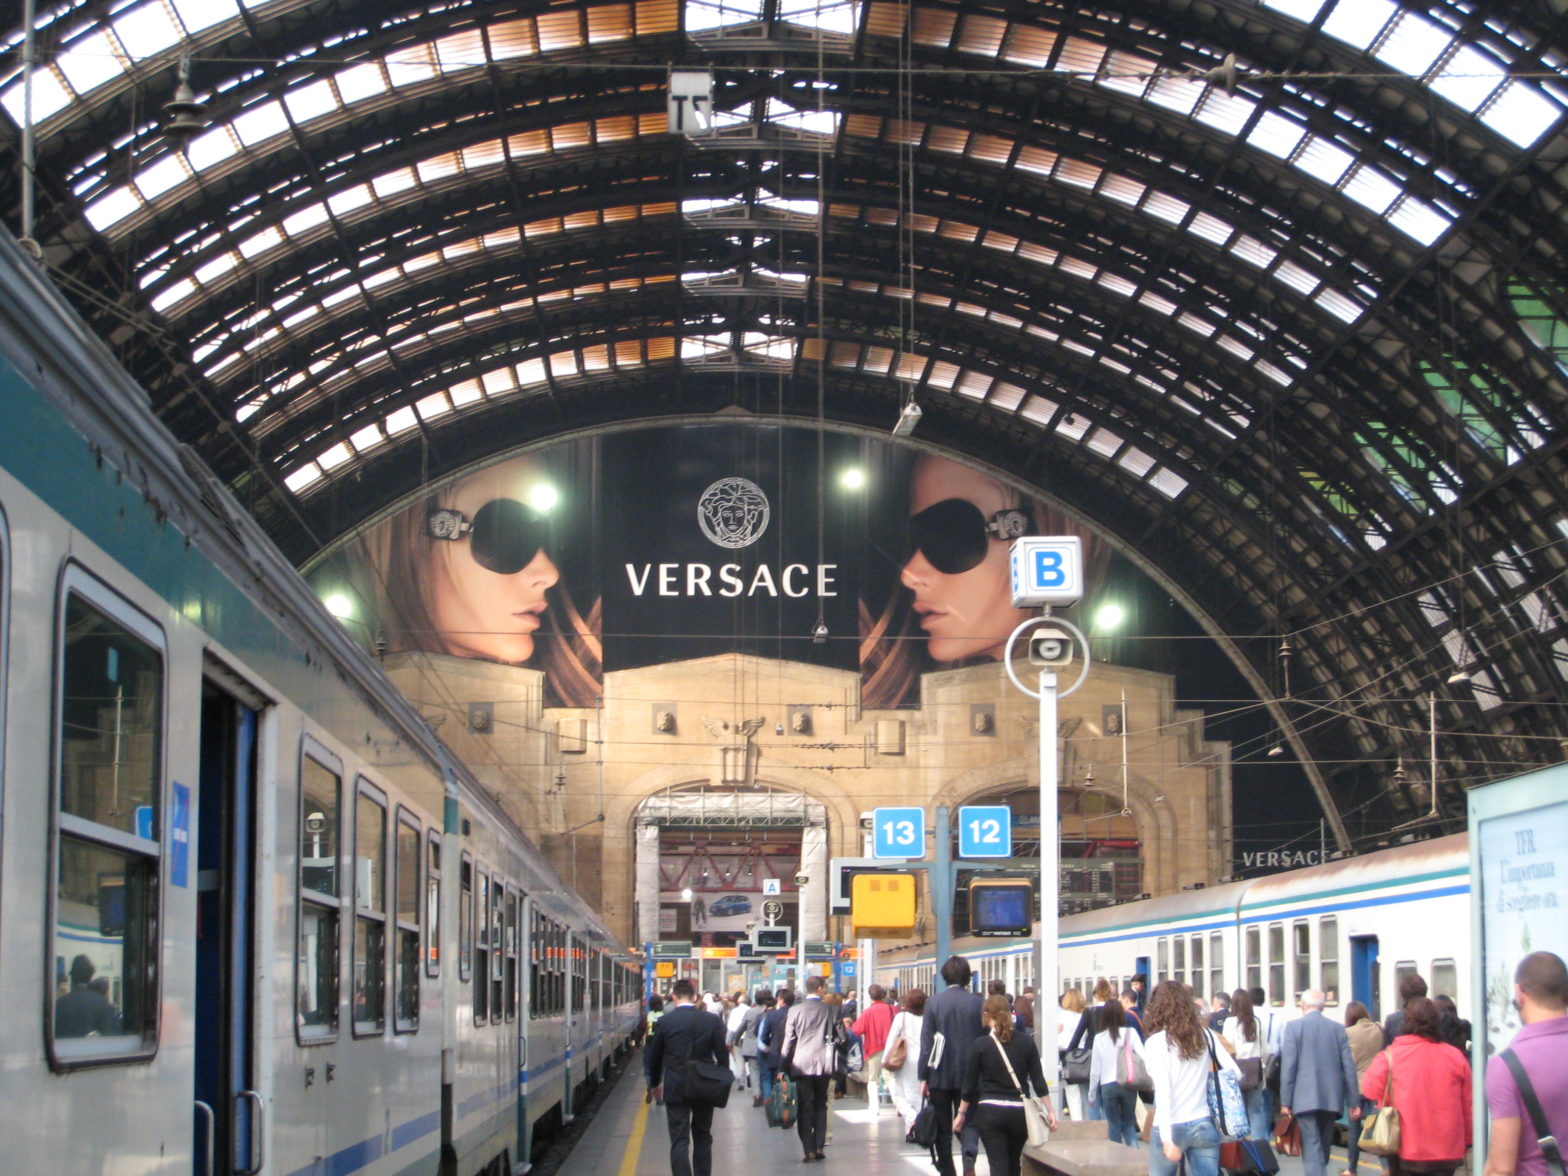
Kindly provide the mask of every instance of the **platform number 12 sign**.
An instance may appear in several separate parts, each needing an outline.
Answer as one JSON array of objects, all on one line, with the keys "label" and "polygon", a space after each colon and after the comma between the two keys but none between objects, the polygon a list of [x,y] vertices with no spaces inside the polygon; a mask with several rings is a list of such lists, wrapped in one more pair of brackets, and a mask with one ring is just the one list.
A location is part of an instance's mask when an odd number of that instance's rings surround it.
[{"label": "platform number 12 sign", "polygon": [[964,806],[959,809],[959,856],[965,858],[994,857],[1011,856],[1011,810],[1005,806]]},{"label": "platform number 12 sign", "polygon": [[873,813],[873,854],[875,858],[918,859],[925,857],[925,828],[923,808],[916,807],[876,808]]}]

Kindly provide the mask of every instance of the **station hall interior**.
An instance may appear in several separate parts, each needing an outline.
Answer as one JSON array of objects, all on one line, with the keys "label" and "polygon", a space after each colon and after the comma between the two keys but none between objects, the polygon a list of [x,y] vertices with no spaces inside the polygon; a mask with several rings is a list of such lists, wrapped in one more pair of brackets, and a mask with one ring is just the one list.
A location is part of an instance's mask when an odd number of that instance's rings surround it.
[{"label": "station hall interior", "polygon": [[1041,732],[1033,702],[1005,673],[1021,611],[1003,597],[1008,537],[1076,534],[1083,543],[1086,676],[1057,724],[1062,911],[1069,913],[1463,829],[1466,791],[1568,755],[1568,468],[1568,320],[1564,32],[1561,6],[1510,1],[1222,0],[1214,5],[733,0],[420,3],[148,0],[8,5],[0,96],[5,219],[189,451],[208,465],[434,729],[627,944],[671,938],[720,947],[745,935],[769,877],[807,939],[834,939],[825,863],[862,852],[861,815],[884,805],[1008,805],[1019,864],[1038,855]]}]

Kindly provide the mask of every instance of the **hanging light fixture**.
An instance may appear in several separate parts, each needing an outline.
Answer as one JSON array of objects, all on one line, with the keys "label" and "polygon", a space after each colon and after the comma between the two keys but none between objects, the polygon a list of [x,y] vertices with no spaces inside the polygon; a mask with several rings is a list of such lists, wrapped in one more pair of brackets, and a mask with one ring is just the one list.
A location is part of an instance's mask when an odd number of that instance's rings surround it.
[{"label": "hanging light fixture", "polygon": [[190,58],[182,57],[179,64],[179,78],[173,99],[162,107],[166,117],[164,135],[176,151],[183,151],[193,137],[207,127],[207,106],[196,99],[189,83]]}]

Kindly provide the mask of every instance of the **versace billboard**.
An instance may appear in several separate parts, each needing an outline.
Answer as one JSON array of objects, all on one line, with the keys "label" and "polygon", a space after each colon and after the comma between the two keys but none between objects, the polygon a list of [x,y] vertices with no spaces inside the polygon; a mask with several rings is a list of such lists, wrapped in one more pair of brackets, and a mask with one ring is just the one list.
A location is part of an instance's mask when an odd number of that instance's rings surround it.
[{"label": "versace billboard", "polygon": [[594,705],[604,672],[735,651],[859,672],[864,706],[913,705],[920,672],[999,658],[1006,637],[1025,615],[1011,607],[1007,547],[1018,534],[1078,534],[1084,539],[1086,582],[1092,594],[1110,549],[1062,513],[971,466],[890,443],[804,427],[738,423],[647,428],[567,442],[506,458],[434,489],[340,545],[308,573],[320,593],[356,619],[355,634],[390,651],[421,650],[541,668],[549,704]]}]

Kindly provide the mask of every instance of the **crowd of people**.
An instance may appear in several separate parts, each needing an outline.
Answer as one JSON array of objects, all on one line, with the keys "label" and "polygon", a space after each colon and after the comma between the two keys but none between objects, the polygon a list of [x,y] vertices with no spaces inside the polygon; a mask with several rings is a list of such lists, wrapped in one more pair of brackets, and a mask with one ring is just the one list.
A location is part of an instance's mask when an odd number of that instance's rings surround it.
[{"label": "crowd of people", "polygon": [[[1347,1122],[1348,1163],[1336,1176],[1357,1176],[1362,1119],[1391,1106],[1401,1122],[1397,1151],[1384,1157],[1388,1176],[1453,1176],[1472,1144],[1470,1027],[1447,996],[1430,997],[1424,977],[1410,972],[1398,982],[1399,1006],[1380,1027],[1360,1001],[1346,1003],[1342,1022],[1326,1017],[1323,991],[1301,992],[1295,1019],[1276,1015],[1260,988],[1244,988],[1203,1001],[1178,981],[1163,981],[1150,990],[1140,975],[1119,992],[1102,978],[1087,1003],[1075,988],[1061,995],[1056,1023],[1056,1067],[1071,1118],[1105,1121],[1107,1139],[1136,1149],[1147,1143],[1149,1176],[1220,1176],[1222,1130],[1264,1141],[1298,1133],[1305,1176],[1331,1176],[1330,1146],[1337,1122]],[[703,1021],[691,981],[676,982],[673,1013],[650,1001],[647,1077],[649,1099],[664,1097],[670,1123],[673,1176],[710,1176],[712,1107],[702,1116],[662,1082],[670,1058],[729,1063],[736,1090],[753,1090],[752,1106],[762,1107],[780,1081],[794,1090],[803,1163],[821,1161],[831,1140],[829,1101],[842,1095],[850,1074],[867,1084],[873,1108],[883,1086],[908,1132],[927,1107],[936,1127],[931,1159],[939,1176],[972,1176],[982,1147],[992,1176],[1018,1176],[1027,1133],[1025,1098],[1039,1098],[1053,1130],[1058,1124],[1036,1035],[1035,993],[1028,989],[1014,998],[995,980],[984,994],[973,990],[970,964],[954,955],[939,970],[943,990],[929,995],[915,987],[894,995],[872,984],[860,1009],[810,976],[799,999],[793,989],[702,996]],[[1489,1060],[1484,1084],[1493,1128],[1483,1176],[1563,1176],[1551,1142],[1568,1132],[1568,970],[1556,954],[1536,951],[1516,969],[1513,1002],[1524,1025],[1508,1048]],[[1217,1074],[1231,1075],[1242,1096],[1235,1123],[1216,1123],[1210,1100]]]}]

